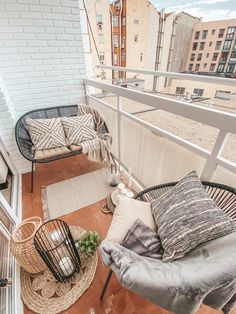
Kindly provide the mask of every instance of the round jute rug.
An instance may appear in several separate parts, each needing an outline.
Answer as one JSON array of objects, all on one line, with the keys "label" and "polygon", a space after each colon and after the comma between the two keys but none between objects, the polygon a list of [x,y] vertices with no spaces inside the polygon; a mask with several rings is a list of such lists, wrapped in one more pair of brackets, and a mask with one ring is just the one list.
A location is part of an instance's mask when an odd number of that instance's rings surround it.
[{"label": "round jute rug", "polygon": [[[38,274],[30,274],[21,267],[21,294],[23,302],[28,308],[36,313],[43,314],[54,314],[59,313],[67,309],[78,300],[81,296],[90,286],[94,278],[97,266],[98,258],[96,253],[93,258],[87,259],[80,255],[81,261],[81,269],[79,273],[75,273],[67,283],[61,283],[57,282],[49,270],[47,270]],[[71,226],[70,228],[74,239],[79,239],[86,231],[78,227]]]}]

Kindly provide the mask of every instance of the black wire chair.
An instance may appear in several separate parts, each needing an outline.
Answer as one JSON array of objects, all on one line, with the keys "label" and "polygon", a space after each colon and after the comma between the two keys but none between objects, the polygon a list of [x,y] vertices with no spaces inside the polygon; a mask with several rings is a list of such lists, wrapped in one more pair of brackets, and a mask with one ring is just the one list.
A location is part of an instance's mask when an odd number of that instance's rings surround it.
[{"label": "black wire chair", "polygon": [[[82,149],[64,154],[42,159],[35,159],[35,155],[33,149],[33,144],[31,140],[30,135],[27,128],[26,119],[30,118],[33,119],[48,119],[62,117],[70,117],[77,116],[78,110],[78,105],[68,105],[70,106],[65,106],[46,108],[33,110],[26,113],[20,117],[16,124],[15,130],[15,134],[16,142],[21,154],[25,158],[31,162],[31,193],[33,192],[34,184],[34,171],[35,163],[45,163],[76,155],[82,153]],[[104,122],[104,126],[100,129],[100,133],[107,133],[108,131],[106,124]]]},{"label": "black wire chair", "polygon": [[[215,201],[216,205],[222,209],[226,214],[236,221],[236,189],[232,187],[225,185],[217,183],[205,181],[201,181],[206,190],[209,196]],[[169,183],[158,185],[148,188],[138,193],[135,197],[135,199],[147,202],[150,202],[158,198],[169,190],[179,182],[172,182]],[[106,291],[112,275],[112,270],[110,270],[107,277],[100,295],[100,300],[102,300]]]}]

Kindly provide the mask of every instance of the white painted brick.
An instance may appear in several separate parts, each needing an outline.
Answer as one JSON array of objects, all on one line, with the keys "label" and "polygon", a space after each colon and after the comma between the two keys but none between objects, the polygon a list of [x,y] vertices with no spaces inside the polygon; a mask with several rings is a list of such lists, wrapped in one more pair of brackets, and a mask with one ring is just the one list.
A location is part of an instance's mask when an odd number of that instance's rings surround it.
[{"label": "white painted brick", "polygon": [[43,19],[58,20],[62,20],[63,16],[61,14],[55,13],[42,13],[42,17]]},{"label": "white painted brick", "polygon": [[27,46],[27,42],[24,40],[13,40],[9,41],[4,41],[6,47],[17,47],[15,46],[19,47],[22,47]]},{"label": "white painted brick", "polygon": [[71,41],[75,40],[75,35],[69,34],[60,34],[56,35],[57,40],[60,40]]},{"label": "white painted brick", "polygon": [[54,65],[57,64],[61,64],[61,60],[57,59],[51,59],[49,58],[51,57],[47,58],[47,60],[43,60],[43,64],[50,64],[48,65],[52,64]]},{"label": "white painted brick", "polygon": [[24,60],[23,59],[22,64],[27,66],[30,65],[34,66],[41,65],[42,64],[42,60]]},{"label": "white painted brick", "polygon": [[46,20],[41,19],[37,20],[32,20],[32,25],[36,26],[40,26],[47,27],[53,26],[53,21],[49,20]]},{"label": "white painted brick", "polygon": [[40,66],[36,66],[34,67],[35,71],[45,71],[46,74],[46,71],[54,70],[53,66],[47,65],[42,65]]},{"label": "white painted brick", "polygon": [[6,54],[17,53],[17,48],[3,48],[5,49],[0,49],[0,54]]},{"label": "white painted brick", "polygon": [[9,24],[9,25],[18,26],[27,26],[32,25],[32,23],[30,19],[10,19],[8,20]]},{"label": "white painted brick", "polygon": [[18,67],[14,67],[13,72],[21,72],[21,73],[33,71],[33,67],[31,66],[16,66]]},{"label": "white painted brick", "polygon": [[78,22],[80,20],[78,15],[72,14],[65,14],[63,17],[63,18],[65,21],[69,21]]},{"label": "white painted brick", "polygon": [[45,72],[41,71],[42,72],[38,71],[35,71],[31,72],[25,73],[25,77],[31,77],[29,78],[34,77],[40,77],[45,76]]},{"label": "white painted brick", "polygon": [[18,51],[20,54],[29,53],[31,54],[36,53],[39,51],[39,48],[29,47],[22,47],[18,48]]},{"label": "white painted brick", "polygon": [[56,47],[43,47],[39,49],[40,52],[45,53],[55,53],[59,51],[60,50]]},{"label": "white painted brick", "polygon": [[41,13],[37,12],[21,12],[23,13],[19,13],[19,16],[23,18],[34,19],[41,19]]},{"label": "white painted brick", "polygon": [[73,7],[78,8],[78,1],[76,0],[62,0],[61,3],[62,6],[70,7],[73,8]]},{"label": "white painted brick", "polygon": [[55,34],[37,34],[36,37],[36,39],[41,40],[55,40],[56,36]]},{"label": "white painted brick", "polygon": [[39,27],[33,26],[31,27],[24,27],[24,32],[29,33],[36,33],[34,34],[39,33],[44,33],[44,29],[43,27]]},{"label": "white painted brick", "polygon": [[0,19],[0,26],[7,26],[8,24],[8,20]]},{"label": "white painted brick", "polygon": [[68,45],[67,44],[67,42],[65,41],[58,41],[54,40],[56,41],[48,41],[48,46],[55,47],[60,47]]},{"label": "white painted brick", "polygon": [[13,34],[13,38],[16,39],[28,40],[31,39],[31,40],[35,38],[35,35],[33,34],[19,33],[15,33],[17,34]]},{"label": "white painted brick", "polygon": [[51,54],[51,58],[58,59],[68,59],[69,58],[69,54],[65,53],[56,53],[52,55]]},{"label": "white painted brick", "polygon": [[17,0],[18,3],[27,4],[38,4],[39,3],[38,0]]},{"label": "white painted brick", "polygon": [[65,81],[61,80],[63,81],[57,81],[49,82],[48,85],[51,86],[58,86],[56,87],[60,86],[60,87],[65,85]]},{"label": "white painted brick", "polygon": [[77,28],[66,28],[65,31],[65,33],[70,34],[79,34],[80,32],[81,31]]},{"label": "white painted brick", "polygon": [[60,0],[38,0],[40,1],[40,5],[44,5],[55,6],[60,6]]},{"label": "white painted brick", "polygon": [[68,21],[63,21],[59,20],[61,21],[54,21],[54,25],[57,27],[61,27],[66,28],[66,27],[70,28],[73,27],[73,23]]},{"label": "white painted brick", "polygon": [[13,35],[9,33],[0,33],[0,40],[6,40],[14,38],[13,37]]},{"label": "white painted brick", "polygon": [[58,34],[59,33],[64,33],[65,31],[66,30],[62,27],[59,28],[58,26],[58,28],[54,27],[47,27],[49,28],[45,28],[45,32],[48,33]]},{"label": "white painted brick", "polygon": [[54,70],[65,70],[70,69],[73,67],[71,65],[67,65],[57,64],[59,65],[55,65],[53,66]]},{"label": "white painted brick", "polygon": [[51,10],[52,9],[48,6],[38,5],[30,5],[30,13],[32,10],[32,12],[36,11],[34,12],[50,12]]},{"label": "white painted brick", "polygon": [[44,53],[39,54],[41,53],[35,53],[37,54],[33,54],[32,57],[31,55],[32,59],[50,59],[51,55],[50,57],[50,54]]},{"label": "white painted brick", "polygon": [[5,11],[4,9],[4,11],[0,11],[0,17],[1,19],[5,19],[18,18],[19,14],[18,12]]},{"label": "white painted brick", "polygon": [[28,41],[27,43],[29,47],[43,47],[48,45],[48,42],[46,41],[35,40],[31,41]]},{"label": "white painted brick", "polygon": [[59,47],[59,52],[65,53],[63,52],[68,53],[73,53],[77,51],[77,48],[75,47]]},{"label": "white painted brick", "polygon": [[46,71],[45,74],[47,76],[59,76],[63,74],[63,71]]},{"label": "white painted brick", "polygon": [[[13,33],[11,34],[16,33],[23,32],[23,28],[22,27],[6,26],[1,26],[0,29],[0,33]],[[2,20],[3,19],[0,19],[0,24]],[[8,22],[6,19],[7,24],[8,26]]]},{"label": "white painted brick", "polygon": [[82,47],[82,45],[81,41],[77,41],[76,40],[72,41],[66,41],[66,45],[72,47]]},{"label": "white painted brick", "polygon": [[53,13],[56,13],[69,14],[73,11],[71,10],[73,9],[65,7],[61,7],[57,6],[58,7],[52,7],[51,10]]},{"label": "white painted brick", "polygon": [[17,4],[13,3],[15,4],[6,4],[5,6],[6,10],[19,12],[20,11],[28,11],[28,6],[26,5],[21,4]]}]

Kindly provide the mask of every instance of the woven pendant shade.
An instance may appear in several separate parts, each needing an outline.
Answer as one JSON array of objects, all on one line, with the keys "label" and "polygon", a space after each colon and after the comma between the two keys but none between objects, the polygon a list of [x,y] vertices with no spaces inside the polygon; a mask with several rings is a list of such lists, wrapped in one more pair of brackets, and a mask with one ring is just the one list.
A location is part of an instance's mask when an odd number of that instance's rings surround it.
[{"label": "woven pendant shade", "polygon": [[32,273],[38,273],[43,271],[47,269],[47,267],[35,248],[34,243],[34,236],[39,227],[43,224],[40,217],[32,217],[25,220],[18,225],[14,231],[12,236],[10,240],[10,249],[13,255],[19,263],[27,272]]}]

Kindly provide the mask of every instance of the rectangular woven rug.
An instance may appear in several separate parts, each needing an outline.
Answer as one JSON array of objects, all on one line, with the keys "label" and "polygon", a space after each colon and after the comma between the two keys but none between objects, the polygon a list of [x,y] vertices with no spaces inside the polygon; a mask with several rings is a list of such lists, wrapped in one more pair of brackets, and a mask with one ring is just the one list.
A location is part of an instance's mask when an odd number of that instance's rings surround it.
[{"label": "rectangular woven rug", "polygon": [[101,200],[106,198],[108,194],[115,189],[109,185],[107,181],[107,167],[99,170],[82,175],[47,186],[42,188],[42,200],[45,220],[57,218],[97,202]]}]

